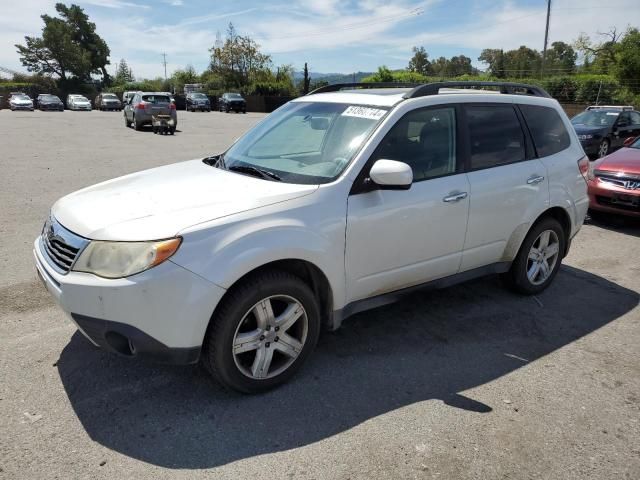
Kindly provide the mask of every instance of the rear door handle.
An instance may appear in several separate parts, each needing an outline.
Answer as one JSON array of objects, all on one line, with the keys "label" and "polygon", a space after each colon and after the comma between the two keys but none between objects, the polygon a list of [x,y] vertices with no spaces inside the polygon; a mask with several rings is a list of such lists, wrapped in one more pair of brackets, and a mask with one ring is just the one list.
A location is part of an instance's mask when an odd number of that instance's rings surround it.
[{"label": "rear door handle", "polygon": [[540,183],[544,180],[544,176],[532,176],[527,180],[527,184],[531,185],[535,185]]},{"label": "rear door handle", "polygon": [[451,194],[443,198],[443,202],[448,203],[452,203],[457,202],[464,199],[468,196],[467,192],[461,192],[459,193]]}]

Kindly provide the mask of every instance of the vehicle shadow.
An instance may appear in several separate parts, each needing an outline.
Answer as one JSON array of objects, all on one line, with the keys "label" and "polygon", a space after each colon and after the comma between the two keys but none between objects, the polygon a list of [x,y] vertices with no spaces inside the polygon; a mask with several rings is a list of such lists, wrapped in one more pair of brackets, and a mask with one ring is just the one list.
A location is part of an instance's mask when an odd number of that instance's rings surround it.
[{"label": "vehicle shadow", "polygon": [[325,334],[309,363],[291,382],[277,390],[258,396],[245,396],[223,391],[199,368],[158,366],[120,358],[95,349],[77,332],[62,352],[57,367],[71,404],[91,439],[119,453],[159,466],[180,469],[207,468],[258,455],[301,447],[332,436],[377,416],[414,403],[432,399],[440,400],[453,407],[486,414],[494,408],[458,393],[492,381],[550,353],[614,321],[638,305],[639,294],[585,271],[563,266],[552,288],[535,298],[516,296],[502,289],[496,276],[442,291],[417,294],[400,303],[354,316],[338,332]]},{"label": "vehicle shadow", "polygon": [[590,211],[587,220],[589,224],[611,231],[618,232],[637,237],[640,237],[640,218],[613,214],[608,214]]}]

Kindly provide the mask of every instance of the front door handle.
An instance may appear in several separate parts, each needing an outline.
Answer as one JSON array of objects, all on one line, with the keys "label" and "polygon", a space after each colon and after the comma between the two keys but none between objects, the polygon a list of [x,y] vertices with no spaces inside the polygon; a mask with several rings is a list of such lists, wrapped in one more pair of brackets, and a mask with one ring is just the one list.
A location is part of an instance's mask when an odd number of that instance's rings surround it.
[{"label": "front door handle", "polygon": [[443,202],[448,203],[452,203],[457,202],[464,199],[468,196],[467,192],[459,192],[461,193],[457,193],[451,194],[443,198]]},{"label": "front door handle", "polygon": [[527,180],[527,184],[531,185],[535,185],[540,183],[544,180],[544,176],[532,176]]}]

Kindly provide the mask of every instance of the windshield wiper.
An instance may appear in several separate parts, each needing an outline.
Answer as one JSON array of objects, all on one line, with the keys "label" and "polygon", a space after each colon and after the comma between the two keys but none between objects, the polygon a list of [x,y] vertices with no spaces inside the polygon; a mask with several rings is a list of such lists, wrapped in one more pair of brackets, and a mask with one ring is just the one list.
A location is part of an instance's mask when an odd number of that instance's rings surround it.
[{"label": "windshield wiper", "polygon": [[225,155],[221,154],[220,155],[216,155],[204,158],[202,161],[207,165],[223,169],[227,169],[226,168],[224,160],[224,156]]},{"label": "windshield wiper", "polygon": [[252,166],[244,165],[233,165],[229,167],[228,166],[228,170],[235,171],[241,173],[245,173],[251,175],[268,180],[281,181],[281,178],[276,174],[267,170],[260,169]]}]

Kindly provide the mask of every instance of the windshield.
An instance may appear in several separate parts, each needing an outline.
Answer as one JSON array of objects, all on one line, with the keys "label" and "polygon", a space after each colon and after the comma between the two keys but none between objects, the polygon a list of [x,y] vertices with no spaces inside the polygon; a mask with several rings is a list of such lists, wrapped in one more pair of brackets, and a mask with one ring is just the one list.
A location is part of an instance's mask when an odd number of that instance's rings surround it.
[{"label": "windshield", "polygon": [[53,101],[60,101],[60,100],[57,96],[51,95],[44,95],[42,99],[44,100]]},{"label": "windshield", "polygon": [[229,93],[227,96],[230,98],[237,98],[241,99],[243,97],[240,94],[236,93]]},{"label": "windshield", "polygon": [[103,94],[104,99],[105,98],[112,99],[117,99],[117,96],[114,94]]},{"label": "windshield", "polygon": [[192,93],[192,98],[205,99],[208,97],[205,94],[201,93],[194,93],[193,95]]},{"label": "windshield", "polygon": [[609,126],[613,125],[619,114],[619,112],[605,111],[586,111],[579,114],[571,119],[572,124],[577,125],[579,124],[588,126],[601,127]]},{"label": "windshield", "polygon": [[142,98],[143,101],[148,102],[153,104],[170,103],[170,99],[169,96],[163,95],[143,95]]},{"label": "windshield", "polygon": [[358,150],[387,112],[387,108],[355,106],[344,104],[309,102],[291,102],[277,110],[244,136],[224,154],[224,163],[227,168],[236,167],[253,167],[274,173],[284,181],[289,183],[312,184],[326,183],[337,177],[345,168]]},{"label": "windshield", "polygon": [[29,99],[31,98],[26,95],[14,95],[15,98],[21,100],[31,100]]}]

